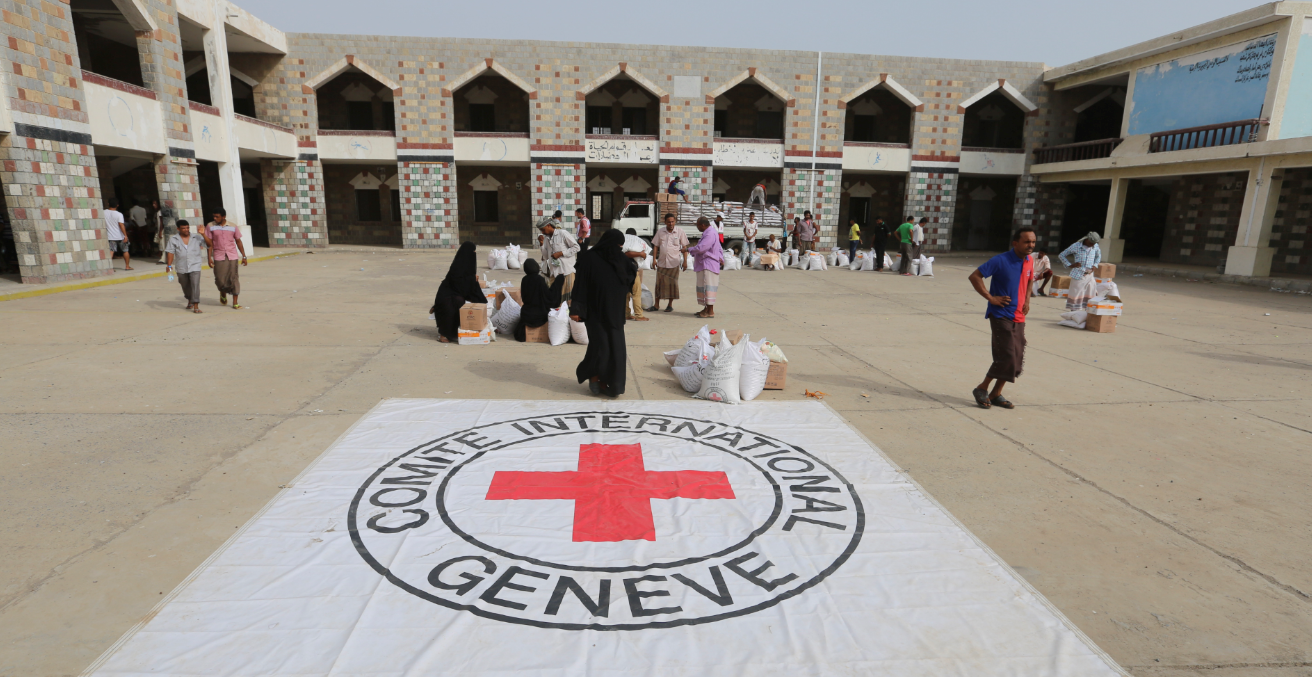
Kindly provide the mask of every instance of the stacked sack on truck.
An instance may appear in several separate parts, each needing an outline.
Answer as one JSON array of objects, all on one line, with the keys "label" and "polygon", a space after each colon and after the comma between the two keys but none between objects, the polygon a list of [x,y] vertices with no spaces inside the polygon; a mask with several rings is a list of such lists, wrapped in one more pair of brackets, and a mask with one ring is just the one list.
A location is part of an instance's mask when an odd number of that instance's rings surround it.
[{"label": "stacked sack on truck", "polygon": [[[1088,301],[1086,308],[1062,313],[1060,325],[1101,333],[1113,333],[1123,310],[1123,304],[1118,285],[1114,282],[1115,264],[1098,264],[1094,273],[1095,283],[1095,296]],[[1063,289],[1068,291],[1070,278],[1066,277],[1067,286]],[[1053,281],[1055,286],[1058,276],[1054,276]]]},{"label": "stacked sack on truck", "polygon": [[704,325],[681,349],[670,351],[664,354],[681,386],[695,397],[712,401],[734,404],[755,399],[765,389],[782,389],[782,370],[775,367],[787,364],[778,346],[764,339],[752,343],[749,336],[737,331],[712,330]]}]

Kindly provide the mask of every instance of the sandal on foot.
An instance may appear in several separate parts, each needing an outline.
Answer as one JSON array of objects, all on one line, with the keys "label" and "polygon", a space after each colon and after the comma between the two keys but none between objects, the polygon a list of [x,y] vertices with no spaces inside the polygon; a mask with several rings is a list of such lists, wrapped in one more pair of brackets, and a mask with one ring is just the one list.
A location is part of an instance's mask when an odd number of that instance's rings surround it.
[{"label": "sandal on foot", "polygon": [[243,309],[243,306],[240,305],[236,303],[234,303],[232,307],[232,309],[236,310],[237,309]]},{"label": "sandal on foot", "polygon": [[227,303],[227,298],[226,294],[221,294],[220,299],[220,304],[222,305],[226,305]]},{"label": "sandal on foot", "polygon": [[1001,395],[1000,395],[989,398],[991,404],[1007,409],[1014,409],[1014,404]]},{"label": "sandal on foot", "polygon": [[979,407],[985,409],[989,409],[991,405],[988,398],[988,394],[986,390],[977,388],[972,391],[972,394]]},{"label": "sandal on foot", "polygon": [[672,307],[668,307],[664,309],[663,312],[672,312]]}]

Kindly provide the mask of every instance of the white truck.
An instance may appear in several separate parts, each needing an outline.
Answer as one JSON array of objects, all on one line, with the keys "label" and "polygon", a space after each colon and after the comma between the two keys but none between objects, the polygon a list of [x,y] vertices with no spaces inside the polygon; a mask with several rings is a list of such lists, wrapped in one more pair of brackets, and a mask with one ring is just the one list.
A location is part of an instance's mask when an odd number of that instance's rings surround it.
[{"label": "white truck", "polygon": [[677,221],[691,240],[698,240],[702,234],[696,228],[697,219],[704,216],[714,224],[716,213],[723,214],[725,246],[740,251],[743,239],[743,224],[749,212],[755,214],[758,225],[757,240],[759,244],[774,234],[780,241],[784,241],[785,227],[785,218],[781,210],[773,205],[762,207],[758,204],[746,207],[741,202],[698,202],[629,200],[611,226],[623,232],[632,227],[638,236],[650,241],[658,228],[663,226],[664,213],[675,213]]}]

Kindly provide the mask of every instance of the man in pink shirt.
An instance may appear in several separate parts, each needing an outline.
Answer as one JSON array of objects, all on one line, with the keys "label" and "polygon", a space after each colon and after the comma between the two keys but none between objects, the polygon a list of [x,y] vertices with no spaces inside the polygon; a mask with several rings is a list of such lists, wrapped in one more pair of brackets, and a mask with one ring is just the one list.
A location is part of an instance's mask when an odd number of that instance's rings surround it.
[{"label": "man in pink shirt", "polygon": [[220,290],[220,303],[226,306],[228,293],[233,296],[233,309],[241,309],[238,299],[240,288],[238,269],[238,258],[242,266],[248,265],[240,230],[226,221],[226,210],[220,208],[213,213],[213,219],[206,227],[205,238],[209,247],[209,264],[214,271],[216,287]]},{"label": "man in pink shirt", "polygon": [[591,223],[585,214],[585,210],[581,208],[575,209],[576,225],[576,238],[580,246],[580,252],[588,250],[588,241],[591,231]]}]

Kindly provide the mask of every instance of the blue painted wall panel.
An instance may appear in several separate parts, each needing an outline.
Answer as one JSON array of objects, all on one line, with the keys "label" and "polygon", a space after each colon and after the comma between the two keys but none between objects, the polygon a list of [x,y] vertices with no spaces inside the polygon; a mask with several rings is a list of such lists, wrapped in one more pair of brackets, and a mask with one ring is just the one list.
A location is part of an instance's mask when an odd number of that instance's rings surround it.
[{"label": "blue painted wall panel", "polygon": [[1257,118],[1262,111],[1276,39],[1272,35],[1140,69],[1136,75],[1130,115],[1129,134],[1135,135]]},{"label": "blue painted wall panel", "polygon": [[1312,17],[1305,19],[1304,30],[1299,42],[1294,69],[1282,116],[1280,136],[1284,138],[1291,138],[1312,136]]}]

